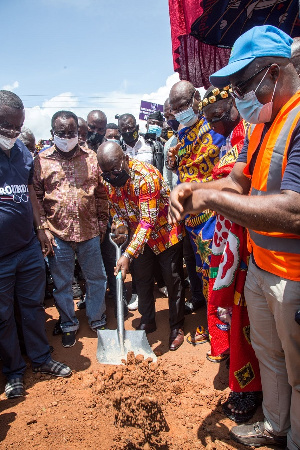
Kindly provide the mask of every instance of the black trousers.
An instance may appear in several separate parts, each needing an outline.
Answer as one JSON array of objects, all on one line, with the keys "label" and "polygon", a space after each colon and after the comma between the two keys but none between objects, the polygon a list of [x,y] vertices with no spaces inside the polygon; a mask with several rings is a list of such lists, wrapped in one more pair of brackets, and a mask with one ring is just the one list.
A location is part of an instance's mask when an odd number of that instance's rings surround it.
[{"label": "black trousers", "polygon": [[183,245],[181,241],[156,256],[147,244],[142,255],[141,253],[135,261],[134,269],[138,298],[139,298],[138,307],[142,323],[148,323],[155,322],[155,302],[153,293],[154,283],[155,266],[159,267],[167,288],[169,296],[169,317],[170,329],[181,328],[184,322],[184,309],[185,299],[183,283],[184,278],[183,269]]},{"label": "black trousers", "polygon": [[202,284],[201,280],[196,271],[196,261],[194,251],[191,243],[189,234],[187,232],[183,240],[183,256],[185,260],[188,275],[190,282],[190,286],[192,294],[192,297],[200,301],[206,302],[203,292]]}]

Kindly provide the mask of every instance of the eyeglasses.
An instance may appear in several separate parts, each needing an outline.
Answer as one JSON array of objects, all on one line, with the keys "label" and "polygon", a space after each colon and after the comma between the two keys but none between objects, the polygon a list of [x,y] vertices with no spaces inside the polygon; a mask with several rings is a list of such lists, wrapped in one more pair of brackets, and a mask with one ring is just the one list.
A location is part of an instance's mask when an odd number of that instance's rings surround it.
[{"label": "eyeglasses", "polygon": [[260,73],[267,68],[271,67],[272,64],[268,64],[262,68],[246,80],[237,84],[235,87],[232,87],[232,95],[236,98],[240,100],[243,99],[243,98],[245,94],[245,87],[244,87],[248,82],[254,78]]},{"label": "eyeglasses", "polygon": [[69,139],[74,138],[79,135],[78,134],[77,132],[54,132],[54,134],[58,137],[62,139],[67,139],[65,138]]},{"label": "eyeglasses", "polygon": [[124,163],[124,158],[121,164],[120,169],[113,169],[110,171],[103,171],[102,173],[102,177],[105,179],[110,179],[112,174],[115,178],[116,177],[122,172]]},{"label": "eyeglasses", "polygon": [[13,135],[15,136],[20,134],[21,132],[21,125],[20,127],[16,127],[13,125],[12,125],[7,122],[4,122],[0,124],[0,132],[4,132],[6,134]]}]

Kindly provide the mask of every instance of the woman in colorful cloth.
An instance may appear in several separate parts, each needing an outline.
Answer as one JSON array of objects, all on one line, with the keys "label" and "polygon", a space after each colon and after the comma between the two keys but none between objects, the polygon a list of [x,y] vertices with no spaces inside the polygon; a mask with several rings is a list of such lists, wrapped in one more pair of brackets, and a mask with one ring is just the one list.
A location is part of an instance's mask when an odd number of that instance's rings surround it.
[{"label": "woman in colorful cloth", "polygon": [[[246,422],[252,417],[261,401],[261,386],[258,362],[250,342],[250,329],[246,303],[243,293],[247,270],[249,254],[247,248],[247,235],[245,229],[217,214],[210,261],[209,297],[208,304],[208,324],[211,346],[211,350],[206,357],[213,362],[219,362],[226,359],[230,351],[229,386],[232,392],[223,406],[223,412],[237,422]],[[202,105],[204,115],[213,130],[226,137],[226,144],[221,150],[219,163],[215,167],[212,174],[214,179],[225,177],[229,174],[242,148],[249,125],[241,120],[233,98],[228,94],[228,90],[211,87],[206,93]]]}]

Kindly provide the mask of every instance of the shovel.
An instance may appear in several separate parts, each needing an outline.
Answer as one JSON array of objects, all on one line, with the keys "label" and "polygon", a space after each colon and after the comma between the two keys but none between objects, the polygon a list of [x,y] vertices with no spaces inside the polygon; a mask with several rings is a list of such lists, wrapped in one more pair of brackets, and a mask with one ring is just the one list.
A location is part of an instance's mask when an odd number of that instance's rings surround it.
[{"label": "shovel", "polygon": [[[135,355],[142,354],[145,358],[150,357],[156,362],[157,358],[149,344],[146,334],[144,330],[124,330],[123,287],[121,270],[116,277],[117,301],[117,330],[97,330],[98,339],[97,354],[97,359],[100,363],[118,365],[122,364],[122,360],[126,359],[128,351],[134,352]],[[113,239],[115,235],[110,233],[109,238],[111,242],[116,248],[116,261],[118,261],[121,256],[121,251],[127,242],[127,240],[119,246],[115,243]]]}]

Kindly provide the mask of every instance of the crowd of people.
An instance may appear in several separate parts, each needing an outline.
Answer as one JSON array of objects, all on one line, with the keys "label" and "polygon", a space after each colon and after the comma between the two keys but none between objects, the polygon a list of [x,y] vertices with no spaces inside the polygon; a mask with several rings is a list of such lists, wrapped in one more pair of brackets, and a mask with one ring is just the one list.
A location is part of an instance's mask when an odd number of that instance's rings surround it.
[{"label": "crowd of people", "polygon": [[[199,317],[199,327],[186,338],[193,345],[211,342],[207,359],[212,362],[228,361],[230,394],[223,406],[224,413],[238,424],[230,430],[232,438],[243,444],[253,446],[276,445],[292,450],[300,449],[300,170],[300,115],[299,42],[273,26],[252,27],[235,42],[228,65],[210,77],[212,85],[201,100],[199,92],[189,81],[180,81],[172,87],[162,113],[156,110],[147,118],[146,133],[141,133],[135,117],[129,113],[118,116],[118,123],[108,123],[104,111],[92,110],[84,120],[70,111],[58,111],[52,116],[50,144],[36,147],[33,132],[23,127],[25,112],[21,98],[9,91],[0,90],[0,224],[2,236],[0,246],[0,358],[6,380],[5,392],[8,399],[24,395],[23,377],[26,367],[20,345],[20,333],[33,371],[66,377],[71,375],[71,369],[64,364],[53,360],[45,331],[44,300],[46,290],[46,270],[53,280],[53,296],[60,316],[52,333],[62,335],[62,345],[67,348],[74,346],[79,325],[74,305],[77,266],[85,283],[85,294],[78,305],[85,309],[89,326],[95,332],[106,328],[105,296],[108,285],[111,299],[116,306],[116,276],[121,271],[123,282],[130,272],[132,277],[132,292],[130,300],[123,288],[124,317],[137,308],[141,318],[137,329],[150,333],[156,331],[154,282],[169,301],[169,350],[176,351],[184,342],[184,317],[206,304],[207,318]],[[116,263],[114,248],[108,238],[112,231],[118,244],[129,239],[121,258]],[[264,421],[246,425],[262,402]],[[192,299],[185,301],[184,262],[186,267]]]}]

